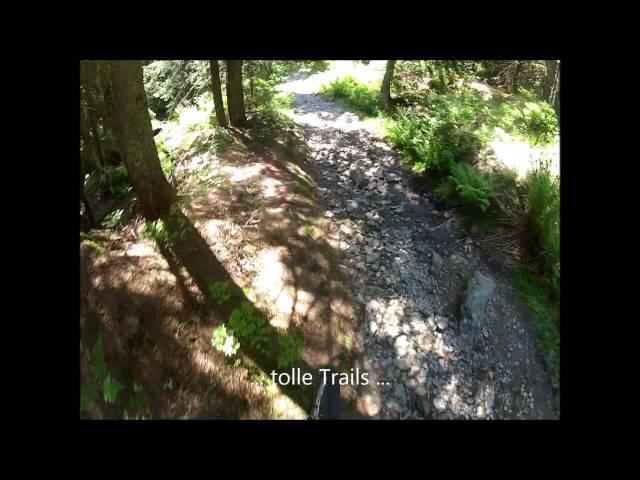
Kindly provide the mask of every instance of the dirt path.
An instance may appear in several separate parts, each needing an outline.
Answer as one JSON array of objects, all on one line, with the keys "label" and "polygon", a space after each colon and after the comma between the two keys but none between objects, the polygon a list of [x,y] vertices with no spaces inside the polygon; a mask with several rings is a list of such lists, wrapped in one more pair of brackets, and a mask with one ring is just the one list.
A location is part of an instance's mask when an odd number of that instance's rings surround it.
[{"label": "dirt path", "polygon": [[[314,94],[313,80],[295,75],[280,89],[294,93],[294,120],[304,133],[307,149],[307,159],[315,166],[318,204],[339,236],[335,244],[341,255],[340,270],[350,279],[353,298],[362,306],[358,332],[363,348],[354,365],[369,372],[373,385],[359,392],[358,408],[373,418],[504,419],[527,418],[555,418],[551,385],[545,372],[523,307],[517,302],[507,277],[490,265],[473,240],[465,237],[448,213],[437,210],[429,196],[412,190],[410,174],[390,147],[374,135],[356,115],[344,111],[334,103]],[[496,282],[488,301],[480,334],[471,349],[467,349],[460,326],[459,311],[469,279],[478,271]]]}]

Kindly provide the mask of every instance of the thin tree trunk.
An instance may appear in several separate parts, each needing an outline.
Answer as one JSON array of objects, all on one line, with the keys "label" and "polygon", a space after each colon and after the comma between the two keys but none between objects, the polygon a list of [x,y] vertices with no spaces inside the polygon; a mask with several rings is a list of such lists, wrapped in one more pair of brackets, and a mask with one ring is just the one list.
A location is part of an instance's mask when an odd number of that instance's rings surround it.
[{"label": "thin tree trunk", "polygon": [[249,76],[250,92],[251,101],[252,109],[255,105],[254,88],[254,83],[253,66],[251,62],[247,64]]},{"label": "thin tree trunk", "polygon": [[175,192],[168,182],[162,171],[154,138],[143,81],[142,65],[140,61],[112,61],[111,66],[114,112],[114,123],[118,142],[128,173],[131,184],[140,203],[143,215],[149,220],[154,220],[169,212],[169,208],[176,198]]},{"label": "thin tree trunk", "polygon": [[84,156],[86,164],[90,167],[90,172],[96,169],[102,168],[97,160],[97,155],[95,151],[95,142],[93,142],[89,133],[90,127],[88,117],[88,108],[86,104],[81,105],[80,117],[80,132],[82,143],[82,152]]},{"label": "thin tree trunk", "polygon": [[212,82],[212,90],[216,116],[217,124],[222,127],[227,127],[227,120],[224,108],[221,86],[218,60],[210,60],[210,67]]},{"label": "thin tree trunk", "polygon": [[396,60],[388,60],[386,68],[381,87],[381,96],[384,108],[389,112],[391,112],[393,107],[390,89],[394,71]]},{"label": "thin tree trunk", "polygon": [[113,194],[113,191],[110,173],[108,167],[100,138],[98,126],[96,121],[94,112],[90,110],[88,115],[89,119],[94,143],[96,152],[107,181],[107,189],[110,194]]},{"label": "thin tree trunk", "polygon": [[228,107],[230,124],[235,127],[241,127],[245,125],[246,121],[243,92],[242,77],[242,60],[226,60],[227,72],[227,103]]},{"label": "thin tree trunk", "polygon": [[556,72],[558,68],[558,62],[554,60],[544,60],[545,68],[545,77],[543,83],[543,88],[541,94],[541,98],[548,102],[550,104],[552,104],[551,94],[554,87],[555,82]]},{"label": "thin tree trunk", "polygon": [[83,163],[83,159],[81,157],[80,162],[80,198],[84,206],[85,211],[88,224],[88,229],[94,228],[95,224],[95,218],[89,201],[86,195],[84,187],[85,175]]},{"label": "thin tree trunk", "polygon": [[109,69],[110,65],[106,60],[99,62],[100,79],[102,90],[102,112],[103,129],[105,136],[105,151],[107,160],[107,164],[116,164],[119,156],[114,144],[113,119],[113,105],[111,81],[111,77]]},{"label": "thin tree trunk", "polygon": [[517,92],[518,84],[518,80],[521,68],[521,62],[518,60],[515,61],[514,73],[512,79],[511,85],[512,91],[513,93]]},{"label": "thin tree trunk", "polygon": [[551,90],[549,99],[549,103],[558,111],[559,100],[560,78],[560,70],[559,65],[557,65]]}]

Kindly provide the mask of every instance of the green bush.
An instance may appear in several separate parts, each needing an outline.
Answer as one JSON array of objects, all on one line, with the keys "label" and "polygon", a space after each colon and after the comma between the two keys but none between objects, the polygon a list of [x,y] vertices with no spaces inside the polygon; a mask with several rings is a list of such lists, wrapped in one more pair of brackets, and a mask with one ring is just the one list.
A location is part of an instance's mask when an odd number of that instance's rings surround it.
[{"label": "green bush", "polygon": [[101,223],[102,227],[109,229],[115,228],[120,222],[124,213],[124,209],[117,209],[105,216]]},{"label": "green bush", "polygon": [[326,60],[316,60],[311,62],[311,65],[310,69],[312,73],[316,73],[326,71],[330,66],[330,62]]},{"label": "green bush", "polygon": [[494,187],[491,178],[487,175],[483,174],[468,164],[456,163],[451,164],[450,176],[436,189],[436,193],[440,196],[444,198],[456,200],[465,206],[483,213],[489,208],[494,192]]},{"label": "green bush", "polygon": [[534,144],[548,144],[554,141],[559,132],[559,127],[557,115],[553,108],[545,102],[528,102],[524,111],[524,121],[526,131],[532,139]]},{"label": "green bush", "polygon": [[381,108],[379,94],[379,87],[375,85],[366,85],[358,82],[350,76],[346,76],[331,82],[328,86],[324,85],[321,86],[321,91],[333,98],[342,100],[346,105],[354,110],[359,115],[365,117],[375,117],[381,112]]},{"label": "green bush", "polygon": [[155,221],[147,221],[141,236],[143,238],[147,238],[155,240],[158,244],[163,246],[169,244],[169,238],[170,236],[165,223],[162,219],[159,219]]},{"label": "green bush", "polygon": [[480,100],[477,94],[468,89],[461,89],[457,95],[445,95],[429,94],[424,97],[424,105],[411,108],[398,110],[396,120],[391,126],[388,132],[388,138],[404,156],[417,174],[429,173],[437,176],[447,174],[452,164],[467,155],[472,154],[482,147],[484,139],[478,135],[479,123],[478,105]]}]

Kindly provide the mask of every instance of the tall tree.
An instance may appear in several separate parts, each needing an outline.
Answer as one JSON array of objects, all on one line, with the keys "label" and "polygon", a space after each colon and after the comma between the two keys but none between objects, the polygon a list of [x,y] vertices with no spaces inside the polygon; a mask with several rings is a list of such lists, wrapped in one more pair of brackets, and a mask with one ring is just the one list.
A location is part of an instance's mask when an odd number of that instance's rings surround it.
[{"label": "tall tree", "polygon": [[396,60],[388,60],[387,63],[386,68],[381,87],[381,96],[384,108],[388,111],[392,111],[392,100],[390,90],[391,84],[393,77],[395,66]]},{"label": "tall tree", "polygon": [[542,83],[542,98],[555,108],[557,102],[559,91],[559,62],[556,60],[544,60],[545,68],[545,76]]},{"label": "tall tree", "polygon": [[520,60],[516,60],[514,64],[512,77],[511,80],[511,88],[512,92],[516,93],[519,85],[519,77],[521,69],[522,63]]},{"label": "tall tree", "polygon": [[241,127],[245,125],[246,121],[244,102],[242,75],[242,60],[226,60],[227,80],[227,103],[228,107],[230,124],[235,127]]},{"label": "tall tree", "polygon": [[105,147],[105,152],[109,164],[117,164],[121,159],[114,142],[113,123],[113,107],[111,83],[110,62],[106,61],[99,61],[99,76],[102,95],[102,107],[100,111],[104,133]]},{"label": "tall tree", "polygon": [[168,212],[170,206],[176,199],[175,193],[162,172],[153,133],[143,81],[142,63],[138,61],[111,61],[111,68],[113,105],[114,109],[114,127],[120,151],[127,169],[130,182],[140,203],[143,215],[149,220],[154,220]]},{"label": "tall tree", "polygon": [[227,127],[227,122],[222,95],[218,60],[210,60],[210,66],[212,90],[217,122],[219,126]]}]

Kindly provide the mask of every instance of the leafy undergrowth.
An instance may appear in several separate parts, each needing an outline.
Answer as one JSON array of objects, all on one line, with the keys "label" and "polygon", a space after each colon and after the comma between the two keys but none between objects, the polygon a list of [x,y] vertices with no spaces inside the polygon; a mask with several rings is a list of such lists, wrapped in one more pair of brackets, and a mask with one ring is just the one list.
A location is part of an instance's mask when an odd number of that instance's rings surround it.
[{"label": "leafy undergrowth", "polygon": [[80,410],[82,415],[90,415],[92,411],[98,408],[102,410],[109,409],[125,420],[149,420],[151,415],[149,398],[141,385],[135,382],[130,386],[123,385],[110,371],[105,359],[105,354],[101,335],[91,351],[89,364],[92,376],[82,385],[80,399]]}]

